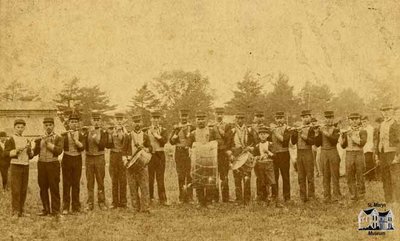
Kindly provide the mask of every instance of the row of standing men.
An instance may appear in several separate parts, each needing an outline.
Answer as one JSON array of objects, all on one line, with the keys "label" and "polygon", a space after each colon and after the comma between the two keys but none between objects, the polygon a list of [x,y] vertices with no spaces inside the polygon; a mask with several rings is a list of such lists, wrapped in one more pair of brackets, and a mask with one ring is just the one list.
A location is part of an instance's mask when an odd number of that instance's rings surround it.
[{"label": "row of standing men", "polygon": [[[94,112],[92,116],[92,128],[86,133],[79,131],[79,116],[73,113],[68,118],[69,131],[58,135],[54,133],[54,118],[44,118],[45,135],[32,143],[22,136],[26,124],[24,120],[18,118],[14,124],[15,134],[5,141],[2,157],[11,163],[12,215],[23,216],[29,173],[29,160],[38,155],[38,180],[43,209],[40,215],[52,214],[59,216],[61,210],[59,187],[61,168],[63,180],[63,196],[62,213],[81,212],[80,194],[80,183],[82,168],[82,151],[86,152],[85,167],[88,193],[87,210],[94,210],[94,187],[96,181],[98,190],[98,204],[100,209],[107,209],[104,188],[105,166],[104,152],[105,148],[111,149],[109,170],[112,182],[112,201],[111,208],[127,208],[127,183],[130,189],[132,205],[139,212],[149,212],[149,201],[154,198],[154,183],[157,182],[159,200],[161,204],[168,205],[164,182],[165,164],[164,145],[168,142],[175,146],[175,156],[180,202],[193,202],[190,151],[191,146],[195,141],[206,142],[214,140],[218,141],[218,170],[221,186],[221,202],[230,202],[229,194],[228,175],[231,163],[243,152],[249,152],[258,157],[255,166],[257,199],[269,202],[271,196],[277,206],[282,206],[278,197],[278,180],[281,175],[283,186],[283,201],[290,202],[290,156],[288,148],[289,142],[297,146],[297,159],[295,166],[298,173],[301,200],[305,202],[315,198],[314,177],[314,164],[312,150],[312,145],[320,146],[323,177],[324,202],[336,201],[340,198],[339,177],[339,166],[340,160],[336,147],[338,141],[346,150],[346,172],[351,199],[356,200],[365,193],[363,174],[365,166],[362,148],[366,141],[367,133],[359,126],[360,114],[354,113],[349,116],[351,127],[348,131],[342,132],[334,125],[334,111],[324,111],[325,124],[316,126],[310,125],[312,112],[307,110],[301,112],[302,126],[291,128],[285,125],[285,112],[275,112],[275,126],[267,127],[260,122],[249,128],[244,122],[244,113],[236,113],[236,122],[233,126],[223,122],[224,109],[216,108],[216,123],[211,127],[206,124],[206,113],[196,113],[196,129],[188,124],[189,110],[180,110],[180,122],[170,135],[160,124],[161,113],[152,112],[151,127],[143,128],[142,116],[133,115],[133,129],[129,134],[122,125],[124,116],[116,113],[117,126],[105,130],[101,128],[101,116]],[[377,158],[384,174],[382,178],[386,202],[393,201],[392,188],[390,176],[390,163],[398,156],[399,146],[399,124],[393,119],[392,106],[386,106],[381,109],[385,119],[380,128],[376,150]],[[250,172],[233,171],[236,201],[247,205],[251,200]],[[153,154],[148,166],[137,170],[126,169],[125,165],[140,148]],[[205,206],[213,201],[219,201],[220,195],[219,188],[197,187],[196,191],[200,205]],[[63,156],[61,165],[57,158],[62,152]],[[261,118],[264,113],[255,113]],[[331,185],[334,191],[331,195]]]}]

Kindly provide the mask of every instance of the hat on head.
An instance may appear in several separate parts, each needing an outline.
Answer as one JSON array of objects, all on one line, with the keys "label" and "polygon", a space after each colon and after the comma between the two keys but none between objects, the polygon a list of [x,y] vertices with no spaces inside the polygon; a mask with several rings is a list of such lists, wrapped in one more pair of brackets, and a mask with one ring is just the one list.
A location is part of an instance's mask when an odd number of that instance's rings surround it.
[{"label": "hat on head", "polygon": [[393,109],[393,106],[390,104],[384,104],[386,105],[382,105],[380,109],[382,111],[389,110]]},{"label": "hat on head", "polygon": [[314,117],[312,117],[311,120],[311,122],[317,122],[317,119]]},{"label": "hat on head", "polygon": [[258,133],[270,133],[270,129],[267,127],[263,125],[258,128]]},{"label": "hat on head", "polygon": [[264,117],[264,112],[260,111],[258,111],[254,113],[254,116],[260,117]]},{"label": "hat on head", "polygon": [[334,117],[334,111],[325,111],[324,114],[325,117]]},{"label": "hat on head", "polygon": [[301,114],[300,116],[304,117],[303,116],[311,115],[311,110],[303,110],[302,109]]},{"label": "hat on head", "polygon": [[189,110],[185,109],[182,109],[179,111],[181,117],[182,116],[188,116],[189,114]]},{"label": "hat on head", "polygon": [[286,114],[282,111],[278,111],[275,113],[275,117],[284,117],[285,115]]},{"label": "hat on head", "polygon": [[4,131],[0,131],[0,137],[7,137],[7,133]]},{"label": "hat on head", "polygon": [[215,108],[215,113],[222,114],[225,112],[223,107],[219,107]]},{"label": "hat on head", "polygon": [[245,114],[243,112],[240,112],[236,113],[236,118],[245,118]]},{"label": "hat on head", "polygon": [[124,118],[124,114],[120,112],[116,113],[115,114],[115,118]]},{"label": "hat on head", "polygon": [[45,117],[43,120],[43,124],[47,123],[51,123],[54,124],[54,118],[50,117]]},{"label": "hat on head", "polygon": [[142,119],[142,115],[140,114],[136,114],[132,116],[133,123],[134,122],[140,122]]},{"label": "hat on head", "polygon": [[206,118],[207,114],[204,112],[200,111],[196,113],[195,117],[198,118]]},{"label": "hat on head", "polygon": [[154,111],[151,113],[151,117],[156,118],[158,117],[159,119],[162,115],[161,116],[161,112],[157,111]]},{"label": "hat on head", "polygon": [[68,119],[71,120],[79,120],[80,118],[78,114],[79,113],[73,112],[71,112]]},{"label": "hat on head", "polygon": [[100,113],[96,112],[93,112],[91,115],[92,119],[101,119],[101,117]]},{"label": "hat on head", "polygon": [[18,124],[21,124],[26,125],[26,122],[22,119],[16,119],[14,122],[14,126]]},{"label": "hat on head", "polygon": [[351,119],[357,119],[361,118],[361,115],[358,113],[351,113],[348,118]]}]

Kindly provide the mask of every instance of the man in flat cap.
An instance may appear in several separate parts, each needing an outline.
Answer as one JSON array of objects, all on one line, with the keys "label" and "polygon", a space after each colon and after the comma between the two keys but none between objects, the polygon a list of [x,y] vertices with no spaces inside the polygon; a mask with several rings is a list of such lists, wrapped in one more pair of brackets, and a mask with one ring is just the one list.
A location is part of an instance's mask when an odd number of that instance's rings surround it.
[{"label": "man in flat cap", "polygon": [[392,105],[384,105],[381,109],[381,113],[384,119],[380,125],[377,139],[377,143],[376,154],[377,152],[376,160],[378,160],[378,164],[380,167],[381,177],[383,185],[385,200],[388,204],[389,203],[400,200],[395,200],[395,198],[400,198],[400,197],[394,197],[393,192],[392,177],[391,169],[390,167],[393,161],[394,160],[399,158],[400,148],[400,125],[394,118],[394,110]]},{"label": "man in flat cap", "polygon": [[[130,191],[131,197],[132,207],[138,212],[150,213],[149,206],[149,184],[148,169],[147,165],[145,166],[136,168],[135,166],[131,167],[127,170],[128,183]],[[134,155],[143,150],[150,153],[150,143],[148,135],[142,130],[143,125],[142,116],[137,114],[132,117],[133,123],[133,130],[128,134],[124,140],[123,149],[123,158],[125,167],[130,159],[131,160]]]},{"label": "man in flat cap", "polygon": [[285,118],[285,114],[282,110],[275,113],[275,123],[272,127],[272,132],[270,140],[272,143],[272,151],[274,154],[273,161],[274,159],[275,185],[272,186],[272,195],[275,200],[278,207],[280,207],[278,192],[279,194],[279,185],[278,187],[279,179],[279,173],[282,177],[283,191],[283,197],[285,202],[289,202],[291,197],[290,194],[290,176],[289,172],[290,168],[290,158],[288,146],[289,145],[290,133],[287,127]]},{"label": "man in flat cap", "polygon": [[[34,156],[38,155],[38,161],[37,165],[38,171],[38,180],[40,191],[40,196],[43,206],[43,210],[39,214],[39,216],[46,216],[51,214],[57,217],[60,215],[60,193],[59,189],[60,175],[60,163],[57,157],[63,152],[64,142],[62,137],[54,133],[54,118],[50,117],[46,117],[43,121],[45,132],[44,136],[35,140]],[[51,198],[49,200],[49,190]]]},{"label": "man in flat cap", "polygon": [[8,190],[8,180],[10,163],[10,159],[4,155],[5,147],[5,143],[7,139],[7,133],[3,131],[0,131],[0,171],[2,179],[2,187],[4,191]]},{"label": "man in flat cap", "polygon": [[[198,177],[197,179],[193,179],[193,184],[196,190],[196,195],[198,199],[199,203],[201,207],[207,207],[207,205],[211,203],[216,191],[216,186],[212,185],[218,181],[215,178],[217,174],[212,171],[217,171],[217,165],[214,170],[214,168],[201,168],[203,163],[194,163],[195,165],[199,164],[200,168],[194,170]],[[206,120],[207,116],[205,112],[200,111],[196,113],[196,122],[197,126],[195,130],[192,131],[189,136],[189,146],[192,147],[194,142],[196,142],[204,144],[213,141],[220,139],[218,135],[214,128],[207,127]],[[197,160],[191,160],[195,162]]]},{"label": "man in flat cap", "polygon": [[91,126],[85,139],[86,159],[85,167],[86,169],[87,186],[88,192],[87,210],[89,211],[93,210],[94,206],[94,192],[95,180],[97,183],[98,194],[97,195],[99,208],[103,210],[107,209],[105,197],[104,187],[105,169],[105,161],[104,150],[108,141],[108,135],[106,131],[102,130],[101,125],[101,117],[99,113],[95,112],[92,115]]},{"label": "man in flat cap", "polygon": [[[252,153],[254,149],[254,137],[250,133],[247,127],[244,122],[245,118],[244,113],[240,112],[236,114],[236,124],[232,131],[229,141],[228,149],[227,153],[228,157],[231,161],[235,160],[240,155],[245,152],[249,152]],[[247,172],[243,172],[239,170],[234,170],[233,174],[235,182],[235,186],[236,202],[241,203],[248,205],[251,199],[251,171]]]},{"label": "man in flat cap", "polygon": [[307,202],[310,198],[311,199],[315,198],[314,171],[314,165],[312,149],[312,145],[314,145],[315,134],[313,129],[311,125],[311,110],[304,110],[301,112],[302,126],[292,131],[291,140],[292,144],[295,145],[297,144],[297,164],[298,180],[300,192],[300,197],[303,202]]},{"label": "man in flat cap", "polygon": [[[191,125],[188,122],[189,111],[184,109],[180,111],[180,123],[175,126],[170,138],[170,143],[175,146],[175,154],[176,168],[178,176],[179,194],[179,202],[193,202],[193,191],[192,187],[188,184],[192,183],[191,170],[191,161],[189,155],[189,146],[188,139],[190,134],[193,129]],[[184,187],[187,187],[185,191]]]},{"label": "man in flat cap", "polygon": [[27,137],[23,136],[24,131],[26,126],[26,122],[22,119],[16,119],[14,122],[14,128],[15,134],[10,137],[5,143],[4,154],[6,157],[10,158],[10,174],[11,192],[12,214],[13,217],[17,217],[30,216],[24,212],[24,208],[27,192],[29,177],[29,160],[33,157],[33,153],[32,149],[31,142]]},{"label": "man in flat cap", "polygon": [[365,193],[365,184],[363,175],[365,170],[365,164],[363,148],[367,140],[367,131],[361,128],[361,117],[359,113],[351,113],[348,118],[350,122],[350,129],[346,131],[341,133],[340,143],[342,148],[346,149],[346,157],[345,161],[346,167],[346,173],[349,190],[351,196],[351,200],[355,201],[362,197]]},{"label": "man in flat cap", "polygon": [[69,116],[67,122],[69,129],[68,131],[61,134],[64,140],[64,152],[61,167],[62,167],[63,187],[63,214],[66,215],[71,211],[74,213],[81,211],[80,194],[80,183],[82,171],[82,153],[84,150],[84,145],[86,141],[86,138],[83,133],[79,131],[79,123],[80,117],[78,113],[72,112]]},{"label": "man in flat cap", "polygon": [[[339,139],[340,131],[334,124],[334,111],[324,111],[325,121],[325,125],[321,127],[315,129],[315,142],[317,147],[321,147],[321,163],[323,175],[324,201],[326,203],[330,203],[331,201],[338,202],[341,195],[340,193],[339,178],[340,159],[337,148],[338,139]],[[332,197],[331,190],[331,182],[333,187],[333,195]]]},{"label": "man in flat cap", "polygon": [[125,127],[123,126],[124,118],[124,113],[115,113],[115,126],[110,126],[108,129],[108,137],[107,148],[110,149],[110,160],[109,171],[111,179],[112,187],[112,201],[111,208],[115,209],[119,207],[123,208],[127,208],[127,182],[126,169],[123,162],[122,157],[122,151],[124,139],[127,134]]},{"label": "man in flat cap", "polygon": [[[229,160],[227,156],[228,145],[231,134],[232,127],[227,123],[223,120],[224,116],[224,108],[219,107],[215,109],[216,123],[213,128],[218,134],[220,138],[218,138],[218,170],[219,176],[221,183],[221,190],[222,202],[229,202],[229,182],[228,178],[229,170]],[[215,201],[219,201],[219,188],[217,188],[214,198]]]},{"label": "man in flat cap", "polygon": [[152,156],[150,162],[148,166],[149,176],[149,184],[150,200],[154,199],[154,185],[155,181],[157,182],[158,196],[160,204],[167,206],[169,205],[167,199],[164,181],[165,167],[166,163],[164,150],[164,146],[168,140],[168,134],[166,129],[160,125],[161,116],[161,112],[157,111],[151,112],[151,125],[146,131],[147,136],[149,137],[150,145],[150,149]]}]

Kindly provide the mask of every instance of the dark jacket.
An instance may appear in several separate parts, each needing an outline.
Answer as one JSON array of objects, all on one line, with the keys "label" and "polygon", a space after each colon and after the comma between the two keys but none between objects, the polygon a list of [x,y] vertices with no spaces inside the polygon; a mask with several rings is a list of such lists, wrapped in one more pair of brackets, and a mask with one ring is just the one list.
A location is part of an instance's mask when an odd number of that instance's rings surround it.
[{"label": "dark jacket", "polygon": [[[122,153],[123,156],[131,156],[136,153],[132,153],[132,138],[131,133],[128,133],[124,138],[123,142]],[[143,138],[144,144],[143,142],[143,147],[149,148],[150,149],[151,147],[149,138],[147,133],[145,132],[143,132]]]},{"label": "dark jacket", "polygon": [[[291,143],[294,145],[299,144],[298,147],[298,149],[311,149],[314,144],[315,140],[315,133],[313,128],[308,127],[305,128],[301,129],[300,132],[296,130],[291,132]],[[306,138],[303,138],[303,133],[306,134]],[[298,139],[301,138],[300,140]]]},{"label": "dark jacket", "polygon": [[325,135],[320,129],[316,134],[318,135],[315,138],[315,144],[317,147],[321,146],[321,149],[336,149],[336,146],[340,135],[340,131],[339,128],[335,127],[330,127],[329,131],[328,129],[329,135]]},{"label": "dark jacket", "polygon": [[[190,143],[186,142],[188,141],[187,137],[185,140],[182,140],[180,139],[178,134],[181,130],[183,132],[184,136],[186,136],[194,130],[196,128],[191,125],[189,125],[187,129],[180,129],[178,128],[173,130],[170,136],[169,142],[170,140],[171,145],[178,145],[180,144],[185,146],[189,146]],[[178,136],[176,139],[172,138],[176,133]]]},{"label": "dark jacket", "polygon": [[[54,148],[50,151],[53,153],[53,157],[57,157],[63,152],[64,144],[64,139],[60,136],[56,134],[54,134],[54,141],[52,141],[52,144],[54,144]],[[41,148],[41,144],[42,138],[39,138],[35,140],[35,147],[33,151],[33,155],[35,156],[40,154]]]},{"label": "dark jacket", "polygon": [[5,153],[5,149],[3,149],[0,145],[0,166],[9,166],[10,164],[10,157],[6,156]]},{"label": "dark jacket", "polygon": [[352,143],[350,146],[353,145],[355,145],[358,150],[363,151],[362,147],[366,144],[367,140],[367,131],[362,129],[358,131],[358,133],[360,140],[360,144],[358,144],[354,143],[352,140],[349,140],[349,139],[348,133],[343,133],[342,136],[342,141],[341,146],[342,148],[346,148],[349,147],[349,143],[350,142],[348,141],[352,141]]},{"label": "dark jacket", "polygon": [[[168,141],[168,132],[166,128],[162,127],[161,126],[161,131],[160,133],[161,139],[159,139],[155,138],[160,146],[160,147],[164,147],[165,145]],[[151,153],[153,151],[152,148],[150,141],[150,139],[149,135],[151,135],[150,131],[150,127],[143,130],[147,136],[149,140],[148,140],[150,145],[149,147]]]},{"label": "dark jacket", "polygon": [[[13,137],[12,136],[5,142],[4,155],[5,157],[12,158],[10,155],[10,153],[11,151],[16,149],[15,141]],[[31,149],[27,149],[29,150],[27,151],[29,159],[32,159],[34,157],[32,152]]]},{"label": "dark jacket", "polygon": [[[78,136],[79,141],[84,145],[80,148],[81,147],[77,147],[77,150],[80,152],[84,151],[85,149],[86,138],[84,134],[81,133],[83,132],[79,132],[79,138]],[[63,137],[64,141],[64,151],[69,151],[69,143],[68,132],[64,132],[66,133],[62,133],[61,136]]]},{"label": "dark jacket", "polygon": [[[212,128],[204,127],[209,129],[209,136],[208,141],[212,141],[217,140],[217,143],[220,138],[219,134],[216,132],[214,128]],[[191,132],[188,139],[189,146],[192,147],[193,143],[196,142],[196,130],[195,130]]]},{"label": "dark jacket", "polygon": [[[235,143],[234,140],[236,133],[236,126],[235,126],[231,129],[229,139],[228,137],[227,150],[233,151],[232,152],[234,156],[236,156],[240,154],[243,150],[243,148],[241,147],[235,147]],[[247,141],[248,142],[244,143],[245,147],[254,147],[255,145],[254,137],[247,127],[246,126],[247,134]]]},{"label": "dark jacket", "polygon": [[229,139],[231,135],[232,128],[228,123],[224,123],[224,133],[221,132],[219,127],[217,126],[219,125],[214,125],[213,128],[217,134],[218,134],[220,138],[217,139],[218,143],[218,149],[221,150],[226,150],[228,146],[229,141],[230,143]]},{"label": "dark jacket", "polygon": [[[100,140],[98,146],[97,144],[98,150],[99,151],[104,151],[104,150],[106,147],[108,140],[108,133],[104,130],[100,130]],[[85,133],[84,138],[84,142],[83,142],[85,150],[88,151],[89,147],[89,134],[91,133]]]}]

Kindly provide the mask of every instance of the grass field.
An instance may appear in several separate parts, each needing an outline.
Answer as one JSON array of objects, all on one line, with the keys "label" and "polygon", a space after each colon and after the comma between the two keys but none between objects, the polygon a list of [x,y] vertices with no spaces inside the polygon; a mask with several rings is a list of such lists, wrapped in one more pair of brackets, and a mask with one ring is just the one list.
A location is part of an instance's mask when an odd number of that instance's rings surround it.
[{"label": "grass field", "polygon": [[[368,183],[366,199],[355,203],[350,203],[347,196],[348,192],[345,178],[341,178],[341,191],[345,196],[342,204],[332,204],[326,205],[319,202],[309,203],[305,205],[299,201],[297,175],[293,171],[291,177],[293,204],[284,208],[280,209],[253,201],[248,207],[219,203],[208,209],[198,209],[193,205],[180,205],[176,204],[178,197],[177,180],[174,163],[170,161],[167,165],[166,178],[167,194],[172,206],[166,208],[153,203],[151,207],[152,214],[137,214],[132,209],[99,211],[96,205],[94,212],[75,215],[68,215],[62,220],[58,221],[50,217],[39,217],[35,215],[41,208],[35,166],[31,165],[29,188],[26,206],[26,211],[32,215],[28,218],[10,219],[10,193],[0,193],[0,240],[7,240],[286,240],[400,240],[400,234],[399,230],[388,232],[383,236],[368,236],[367,231],[357,231],[357,216],[361,209],[367,208],[368,202],[377,202],[382,201],[383,194],[380,182]],[[86,183],[84,173],[81,182],[81,200],[84,204],[86,200]],[[109,175],[107,171],[106,182],[106,194],[109,204],[111,196],[111,187]],[[318,177],[316,181],[316,190],[319,198],[322,199],[322,178]],[[400,212],[389,206],[394,212],[395,228],[400,227],[397,216]],[[233,179],[230,175],[231,197],[234,197],[233,190]],[[252,181],[252,192],[254,197],[255,178],[253,174]]]}]

